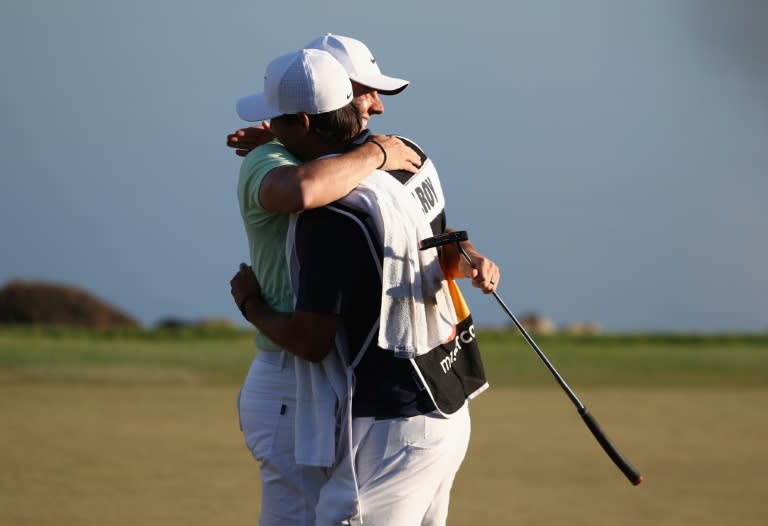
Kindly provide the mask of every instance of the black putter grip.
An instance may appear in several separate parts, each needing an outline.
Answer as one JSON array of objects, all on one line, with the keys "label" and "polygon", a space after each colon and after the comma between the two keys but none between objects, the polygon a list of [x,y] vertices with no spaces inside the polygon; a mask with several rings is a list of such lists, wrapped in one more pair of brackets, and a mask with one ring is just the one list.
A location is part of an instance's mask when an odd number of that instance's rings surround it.
[{"label": "black putter grip", "polygon": [[578,410],[585,423],[604,450],[617,466],[629,480],[635,486],[643,482],[644,478],[625,458],[621,455],[602,430],[597,422],[587,409],[583,408]]}]

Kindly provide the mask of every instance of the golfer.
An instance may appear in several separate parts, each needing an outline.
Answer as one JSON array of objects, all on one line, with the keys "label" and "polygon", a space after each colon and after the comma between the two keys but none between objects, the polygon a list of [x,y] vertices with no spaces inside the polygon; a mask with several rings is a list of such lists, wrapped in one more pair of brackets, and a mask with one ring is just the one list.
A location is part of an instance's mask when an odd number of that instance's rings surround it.
[{"label": "golfer", "polygon": [[[374,136],[376,143],[364,142],[340,156],[302,163],[271,137],[268,126],[256,128],[259,139],[270,143],[252,151],[243,161],[238,182],[237,195],[249,245],[251,267],[265,285],[261,295],[269,305],[280,311],[290,311],[293,307],[284,250],[289,217],[288,213],[327,204],[345,195],[377,167],[409,174],[416,171],[421,162],[418,154],[395,137]],[[259,332],[255,342],[259,351],[247,374],[238,399],[240,426],[250,452],[260,462],[261,494],[260,525],[314,525],[314,511],[320,488],[328,480],[325,468],[296,463],[294,444],[296,385],[293,358],[285,354],[280,346]],[[361,42],[354,41],[355,56],[349,56],[350,67],[366,73],[359,79],[369,84],[355,83],[352,101],[366,116],[384,112],[376,88],[399,92],[407,86],[407,81],[382,75],[377,65],[370,62],[371,54]],[[241,117],[249,119],[247,97],[237,104]],[[347,43],[353,40],[337,37]]]},{"label": "golfer", "polygon": [[[299,396],[299,412],[303,402],[311,408],[296,440],[317,456],[334,462],[329,482],[323,487],[316,511],[318,524],[362,523],[379,524],[445,524],[450,486],[466,451],[469,435],[469,417],[466,401],[487,387],[478,353],[458,347],[455,329],[455,315],[436,254],[424,261],[416,247],[418,238],[432,235],[430,211],[416,202],[406,187],[388,175],[378,171],[379,177],[337,204],[305,212],[292,220],[290,240],[292,279],[297,297],[295,313],[276,311],[264,302],[262,288],[245,264],[232,281],[232,295],[250,322],[285,349],[320,366],[297,359],[297,374],[304,374],[313,396]],[[254,118],[271,119],[271,131],[289,150],[303,161],[346,150],[361,127],[355,106],[346,103],[349,81],[344,74],[327,63],[326,56],[303,51],[278,58],[267,69],[264,93],[248,99],[248,110]],[[444,262],[448,275],[477,276],[478,272],[457,257]],[[420,284],[403,281],[403,260],[420,276]],[[489,289],[498,281],[498,268],[487,262]],[[304,100],[303,110],[284,102],[288,99]],[[341,422],[333,418],[337,407],[345,408]],[[340,423],[342,433],[336,442],[335,429]],[[317,114],[320,107],[337,109]],[[422,173],[435,169],[425,163]],[[338,399],[324,398],[334,392]]]}]

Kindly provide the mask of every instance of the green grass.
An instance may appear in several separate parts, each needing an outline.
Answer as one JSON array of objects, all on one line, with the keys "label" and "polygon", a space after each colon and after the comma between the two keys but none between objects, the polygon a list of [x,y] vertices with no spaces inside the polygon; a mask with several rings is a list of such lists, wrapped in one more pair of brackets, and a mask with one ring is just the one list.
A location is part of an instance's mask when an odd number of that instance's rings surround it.
[{"label": "green grass", "polygon": [[[603,452],[536,356],[516,332],[482,331],[478,334],[492,388],[472,402],[472,437],[469,451],[452,490],[449,526],[488,524],[642,526],[649,524],[715,526],[730,524],[761,526],[768,523],[763,486],[768,463],[768,424],[760,417],[768,401],[768,335],[666,335],[536,336],[537,342],[590,409],[619,449],[648,478],[640,487],[631,487]],[[57,328],[4,327],[0,329],[0,414],[4,425],[0,443],[0,524],[78,525],[256,524],[259,506],[258,467],[243,444],[235,403],[239,386],[254,355],[253,332],[220,329],[98,332]]]},{"label": "green grass", "polygon": [[[590,409],[619,449],[647,479],[640,487],[632,487],[606,456],[568,402],[554,388],[492,388],[472,403],[472,434],[470,448],[453,487],[448,525],[605,526],[723,526],[762,526],[768,523],[764,481],[768,463],[768,423],[760,416],[768,403],[768,389],[627,388],[583,390]],[[97,526],[237,525],[256,524],[259,507],[258,466],[244,446],[235,405],[237,385],[120,385],[0,382],[0,413],[3,419],[0,448],[0,525],[51,526]]]},{"label": "green grass", "polygon": [[[577,384],[599,386],[768,386],[768,335],[629,335],[573,336],[563,335],[535,337],[537,344],[569,384],[575,388]],[[489,379],[503,385],[535,385],[545,380],[554,381],[543,364],[521,336],[513,332],[499,333],[480,333],[479,337]]]},{"label": "green grass", "polygon": [[[233,384],[241,381],[255,353],[252,341],[254,332],[222,328],[137,331],[89,331],[78,329],[36,327],[2,327],[0,331],[0,379],[34,381],[165,382]],[[568,383],[577,391],[580,386],[611,387],[768,386],[768,335],[739,335],[610,334],[594,336],[535,336],[537,343]],[[494,386],[523,386],[552,385],[554,381],[545,367],[520,335],[513,331],[480,331],[478,335],[489,380]]]},{"label": "green grass", "polygon": [[81,381],[150,383],[236,383],[242,380],[254,356],[253,333],[226,329],[206,330],[187,329],[154,331],[89,331],[58,328],[14,328],[0,329],[0,374],[7,379],[19,381]]}]

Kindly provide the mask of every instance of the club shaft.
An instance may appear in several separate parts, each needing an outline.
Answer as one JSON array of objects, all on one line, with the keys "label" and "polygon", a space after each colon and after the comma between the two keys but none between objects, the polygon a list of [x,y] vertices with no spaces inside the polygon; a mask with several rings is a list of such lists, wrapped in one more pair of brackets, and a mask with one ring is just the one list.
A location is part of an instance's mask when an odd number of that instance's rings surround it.
[{"label": "club shaft", "polygon": [[[539,357],[558,383],[561,386],[578,410],[584,410],[585,406],[552,364],[523,326],[497,293],[496,291],[492,291],[492,294],[498,303],[511,319],[517,328],[529,345]],[[477,267],[461,245],[457,243],[458,249],[467,262],[473,268]]]},{"label": "club shaft", "polygon": [[[643,482],[644,478],[621,454],[608,438],[595,419],[559,373],[516,317],[496,292],[492,290],[492,294],[502,308],[507,314],[529,345],[536,353],[573,403],[590,431],[605,452],[633,485],[638,485]],[[460,243],[456,243],[458,250],[472,268],[476,268],[475,264],[463,248]]]},{"label": "club shaft", "polygon": [[493,290],[492,294],[499,304],[512,320],[514,324],[522,335],[529,345],[536,353],[576,407],[580,411],[585,409],[585,406],[552,364],[547,357],[511,311],[506,305],[497,293]]}]

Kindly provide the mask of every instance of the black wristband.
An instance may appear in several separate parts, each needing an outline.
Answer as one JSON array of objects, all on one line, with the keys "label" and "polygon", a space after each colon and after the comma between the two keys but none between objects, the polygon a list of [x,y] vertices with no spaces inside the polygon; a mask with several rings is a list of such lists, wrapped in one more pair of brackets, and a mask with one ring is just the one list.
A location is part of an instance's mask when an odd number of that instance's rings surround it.
[{"label": "black wristband", "polygon": [[373,139],[369,139],[368,143],[369,142],[373,143],[379,147],[383,155],[383,159],[381,163],[377,168],[377,169],[381,169],[386,163],[387,159],[387,155],[386,151],[382,145],[380,143]]},{"label": "black wristband", "polygon": [[248,301],[253,298],[260,295],[258,294],[260,293],[252,292],[248,294],[240,301],[238,307],[242,314],[245,319],[248,320],[245,310]]}]

